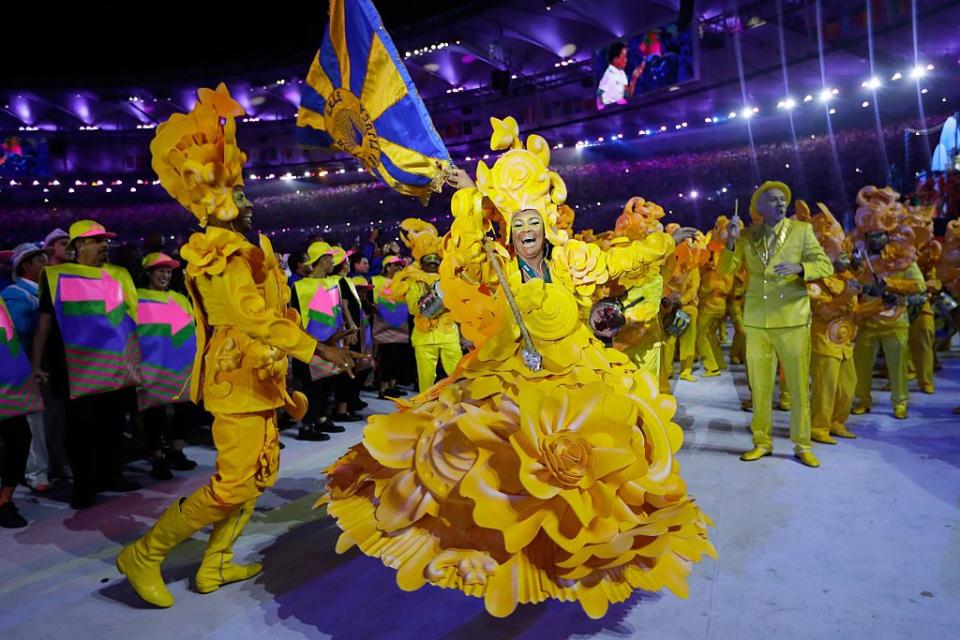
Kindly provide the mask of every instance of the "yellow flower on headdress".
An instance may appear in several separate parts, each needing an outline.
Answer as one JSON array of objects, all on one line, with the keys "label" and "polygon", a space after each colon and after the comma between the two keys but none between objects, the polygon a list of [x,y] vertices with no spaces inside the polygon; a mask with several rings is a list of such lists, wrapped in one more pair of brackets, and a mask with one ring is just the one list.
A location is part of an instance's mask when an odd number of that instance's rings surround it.
[{"label": "yellow flower on headdress", "polygon": [[216,90],[202,89],[198,91],[199,100],[190,114],[176,114],[158,127],[151,145],[152,166],[165,190],[183,206],[192,212],[201,226],[205,226],[210,216],[229,222],[237,217],[238,209],[233,198],[233,188],[243,185],[242,171],[248,157],[237,146],[235,118],[244,115],[244,110],[230,95],[226,85],[221,83]]},{"label": "yellow flower on headdress", "polygon": [[[559,174],[549,170],[550,148],[546,140],[537,135],[528,136],[525,147],[519,139],[519,129],[515,118],[508,117],[503,120],[491,118],[493,133],[491,139],[491,150],[509,149],[490,168],[481,160],[477,167],[477,188],[500,211],[509,226],[509,217],[521,210],[535,210],[543,217],[547,240],[554,245],[564,244],[569,237],[567,231],[558,228],[559,215],[558,206],[565,202],[567,193],[565,184]],[[509,227],[506,235],[509,242]]]}]

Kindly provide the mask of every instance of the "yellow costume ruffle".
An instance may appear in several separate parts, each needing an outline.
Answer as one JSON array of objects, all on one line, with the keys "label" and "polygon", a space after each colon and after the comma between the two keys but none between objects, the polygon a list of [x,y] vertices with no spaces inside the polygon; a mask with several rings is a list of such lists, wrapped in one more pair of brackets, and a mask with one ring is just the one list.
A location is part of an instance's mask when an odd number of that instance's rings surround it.
[{"label": "yellow costume ruffle", "polygon": [[[554,246],[550,269],[553,281],[523,280],[515,260],[505,261],[504,269],[521,316],[544,363],[540,371],[531,371],[524,363],[520,334],[481,243],[483,232],[490,227],[479,189],[462,189],[452,200],[455,219],[444,244],[441,284],[450,314],[475,346],[449,378],[409,402],[399,402],[397,413],[371,417],[362,442],[327,469],[327,493],[320,501],[343,529],[336,550],[342,553],[354,545],[396,570],[398,587],[411,591],[429,584],[484,599],[487,611],[498,618],[511,614],[517,605],[548,600],[577,601],[591,618],[603,617],[611,603],[625,602],[636,589],[655,591],[665,587],[681,597],[687,597],[686,575],[704,555],[717,556],[706,534],[711,522],[687,493],[675,456],[683,441],[681,428],[672,421],[677,401],[659,392],[656,378],[637,369],[622,352],[604,347],[582,321],[582,305],[608,280],[644,273],[658,274],[664,258],[673,252],[672,239],[663,233],[604,253],[599,246],[571,240]],[[508,155],[527,153],[512,140],[494,139],[495,146],[512,148]],[[548,148],[538,144],[524,163],[548,156]],[[496,165],[486,175],[509,174]],[[495,127],[494,138],[506,136],[502,127]]]}]

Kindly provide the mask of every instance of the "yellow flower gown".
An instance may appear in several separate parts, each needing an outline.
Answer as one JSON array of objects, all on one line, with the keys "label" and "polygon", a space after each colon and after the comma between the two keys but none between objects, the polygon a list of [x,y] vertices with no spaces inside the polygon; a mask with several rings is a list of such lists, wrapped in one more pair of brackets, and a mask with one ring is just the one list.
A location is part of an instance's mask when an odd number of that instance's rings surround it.
[{"label": "yellow flower gown", "polygon": [[441,284],[447,306],[466,337],[476,345],[449,378],[408,402],[399,401],[397,413],[370,417],[361,442],[327,469],[326,494],[320,499],[343,531],[336,546],[340,554],[355,546],[397,571],[397,586],[411,591],[430,584],[484,599],[489,614],[506,617],[520,604],[550,600],[577,601],[591,618],[603,617],[610,603],[625,602],[636,589],[655,591],[665,587],[682,598],[688,595],[686,576],[703,555],[717,556],[706,535],[710,520],[687,493],[675,455],[683,443],[682,429],[673,421],[676,399],[659,391],[656,378],[639,370],[620,352],[604,347],[581,320],[582,310],[599,285],[614,278],[637,283],[658,273],[664,257],[673,253],[673,239],[662,233],[604,252],[598,246],[574,240],[553,249],[550,283],[535,279],[524,282],[516,262],[498,245],[519,310],[544,363],[538,373],[524,366],[521,337],[481,244],[487,223],[473,188],[455,193],[453,227],[445,239]]}]

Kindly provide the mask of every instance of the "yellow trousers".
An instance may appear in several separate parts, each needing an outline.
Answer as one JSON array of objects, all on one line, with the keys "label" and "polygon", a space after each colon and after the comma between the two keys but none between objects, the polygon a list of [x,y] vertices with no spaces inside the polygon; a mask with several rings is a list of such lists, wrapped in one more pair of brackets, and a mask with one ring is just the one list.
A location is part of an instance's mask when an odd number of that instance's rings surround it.
[{"label": "yellow trousers", "polygon": [[813,352],[811,359],[811,375],[812,383],[811,406],[811,430],[813,435],[823,437],[835,433],[837,429],[844,427],[851,410],[857,378],[853,358],[842,359]]},{"label": "yellow trousers", "polygon": [[689,307],[682,307],[683,311],[689,314],[691,319],[687,329],[678,337],[666,333],[661,352],[660,365],[661,386],[663,389],[663,383],[671,378],[673,374],[673,363],[678,343],[681,371],[687,371],[692,370],[696,353],[696,349],[698,310],[695,306]]},{"label": "yellow trousers", "polygon": [[854,348],[854,360],[857,379],[855,396],[861,406],[870,407],[872,403],[871,387],[873,375],[873,368],[879,348],[883,346],[891,389],[891,401],[894,406],[907,403],[908,397],[906,376],[907,372],[907,358],[909,329],[905,327],[880,328],[862,327],[858,333]]},{"label": "yellow trousers", "polygon": [[723,359],[719,334],[720,326],[724,318],[724,314],[706,313],[701,313],[697,325],[696,346],[706,371],[716,371],[722,368],[726,369],[726,365]]},{"label": "yellow trousers", "polygon": [[436,383],[436,371],[438,362],[442,362],[444,370],[448,375],[453,373],[462,356],[459,341],[446,343],[421,345],[414,347],[420,392],[424,392]]},{"label": "yellow trousers", "polygon": [[909,344],[909,350],[913,366],[917,375],[917,382],[921,387],[934,385],[934,351],[935,323],[933,315],[921,313],[910,323],[908,340]]},{"label": "yellow trousers", "polygon": [[745,339],[743,313],[743,306],[742,302],[734,302],[728,305],[728,313],[731,319],[734,329],[734,335],[730,353],[731,360],[745,361]]},{"label": "yellow trousers", "polygon": [[279,439],[275,411],[271,411],[243,414],[214,414],[212,429],[214,443],[217,450],[216,473],[207,484],[194,491],[181,505],[181,512],[186,522],[196,529],[219,522],[244,505],[255,503],[264,490],[275,483],[279,468]]},{"label": "yellow trousers", "polygon": [[753,398],[753,416],[751,427],[755,445],[772,451],[772,398],[778,359],[782,364],[786,377],[787,387],[793,399],[790,414],[790,429],[791,439],[797,451],[811,449],[810,403],[808,390],[810,363],[810,326],[769,329],[745,326],[746,340],[746,352],[748,376]]}]

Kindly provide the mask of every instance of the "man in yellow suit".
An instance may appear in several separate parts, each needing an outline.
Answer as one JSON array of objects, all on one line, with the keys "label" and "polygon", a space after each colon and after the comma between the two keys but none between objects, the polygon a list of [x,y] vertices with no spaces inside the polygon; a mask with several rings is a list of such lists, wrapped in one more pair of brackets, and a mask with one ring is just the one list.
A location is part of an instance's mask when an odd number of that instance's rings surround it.
[{"label": "man in yellow suit", "polygon": [[729,224],[719,268],[720,273],[735,274],[743,265],[747,269],[749,281],[745,298],[744,317],[748,374],[754,402],[752,427],[754,448],[741,456],[743,461],[753,461],[772,454],[772,396],[778,357],[784,368],[788,387],[794,400],[791,409],[791,436],[796,457],[807,466],[818,468],[820,464],[811,449],[809,384],[811,310],[805,282],[827,277],[833,273],[833,267],[816,238],[810,224],[785,218],[792,192],[784,183],[767,181],[751,197],[750,211],[755,223],[742,234],[737,216]]},{"label": "man in yellow suit", "polygon": [[[709,261],[701,270],[701,280],[699,296],[700,304],[696,340],[697,351],[702,361],[704,369],[701,377],[715,377],[720,375],[720,371],[726,368],[721,346],[720,337],[721,326],[726,314],[727,298],[734,284],[734,277],[732,273],[722,272],[718,267],[724,244],[717,240],[726,230],[731,221],[725,216],[720,215],[717,219],[710,236],[709,246],[711,253]],[[688,379],[681,371],[681,379]]]},{"label": "man in yellow suit", "polygon": [[180,254],[187,261],[186,284],[192,300],[197,329],[197,351],[189,396],[213,414],[212,434],[217,451],[217,471],[208,484],[170,505],[146,534],[123,549],[115,563],[142,599],[157,607],[173,606],[174,598],[165,585],[160,570],[163,559],[178,544],[208,525],[214,525],[196,579],[196,589],[207,594],[228,583],[247,579],[261,572],[260,564],[241,565],[233,563],[233,545],[250,518],[259,495],[276,481],[279,463],[279,443],[275,409],[283,406],[295,420],[303,416],[307,402],[301,393],[288,394],[285,383],[288,355],[308,363],[315,355],[333,363],[335,367],[349,371],[353,361],[347,352],[320,344],[300,327],[298,314],[287,307],[290,295],[285,275],[267,237],[260,235],[260,248],[253,245],[242,235],[252,230],[252,205],[243,193],[241,172],[247,156],[236,146],[235,118],[245,113],[221,83],[216,91],[201,88],[197,105],[188,116],[177,114],[159,127],[151,147],[153,166],[166,190],[196,216],[205,233],[195,233]]},{"label": "man in yellow suit", "polygon": [[[678,343],[681,369],[680,378],[689,381],[695,381],[692,371],[696,350],[697,326],[700,280],[700,268],[708,257],[704,237],[699,233],[699,237],[678,244],[674,254],[664,266],[663,273],[666,284],[664,290],[664,298],[670,300],[670,305],[689,315],[689,324],[679,337],[668,333],[663,344],[663,350],[660,365],[660,387],[662,392],[669,393],[669,381],[673,374],[673,362]],[[665,232],[672,233],[679,228],[677,224],[667,225]]]},{"label": "man in yellow suit", "polygon": [[872,383],[874,362],[881,345],[884,352],[891,388],[891,400],[895,419],[906,419],[908,398],[907,383],[907,364],[910,324],[907,309],[909,298],[926,292],[926,282],[916,262],[917,252],[909,239],[899,234],[897,193],[888,188],[881,190],[865,186],[858,195],[857,235],[864,258],[857,274],[864,291],[861,301],[867,309],[873,309],[874,313],[860,313],[864,321],[857,334],[854,351],[854,359],[857,375],[856,398],[857,404],[851,412],[855,415],[867,414],[872,408]]},{"label": "man in yellow suit", "polygon": [[454,371],[462,356],[459,329],[444,305],[439,288],[442,240],[434,226],[421,220],[411,218],[401,222],[402,239],[413,255],[415,262],[396,275],[392,283],[393,297],[398,301],[405,301],[409,311],[414,318],[414,327],[411,337],[417,368],[419,391],[424,392],[435,384],[437,364],[442,363],[444,370],[448,376]]},{"label": "man in yellow suit", "polygon": [[853,360],[853,342],[856,332],[857,296],[860,288],[850,267],[850,246],[842,227],[823,203],[818,203],[819,214],[811,217],[805,203],[798,201],[798,219],[812,224],[817,238],[835,265],[835,274],[807,284],[813,308],[813,320],[811,328],[811,376],[812,438],[814,442],[833,445],[838,443],[834,437],[851,438],[857,437],[845,427],[851,409],[856,381],[856,373]]}]

